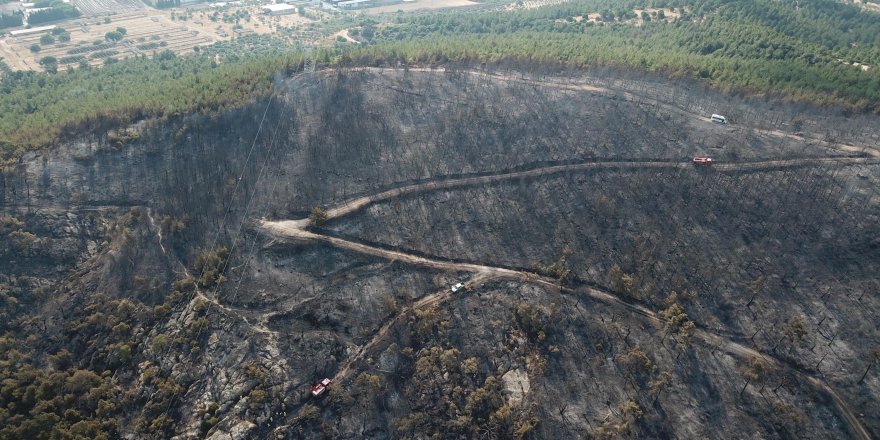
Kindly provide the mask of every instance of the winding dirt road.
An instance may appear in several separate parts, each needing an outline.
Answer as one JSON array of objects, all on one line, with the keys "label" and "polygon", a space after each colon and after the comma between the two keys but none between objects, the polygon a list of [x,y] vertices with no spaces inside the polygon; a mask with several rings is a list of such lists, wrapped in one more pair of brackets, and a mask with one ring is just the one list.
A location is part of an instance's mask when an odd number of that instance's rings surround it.
[{"label": "winding dirt road", "polygon": [[[410,264],[442,270],[475,273],[475,277],[468,281],[468,286],[473,286],[491,278],[525,280],[565,292],[588,296],[596,300],[628,310],[656,322],[664,321],[657,313],[642,306],[624,301],[611,292],[589,287],[574,289],[562,287],[550,280],[525,271],[480,264],[450,262],[372,246],[310,231],[308,219],[273,221],[262,219],[258,225],[263,231],[277,240],[296,243],[323,242],[338,248]],[[690,163],[660,162],[587,162],[575,164],[543,167],[530,170],[433,181],[404,186],[347,201],[327,210],[329,219],[339,218],[377,202],[414,193],[474,185],[488,184],[501,181],[594,169],[679,169],[693,167]],[[704,329],[696,329],[694,336],[709,345],[741,358],[758,358],[777,368],[794,373],[818,390],[827,394],[855,437],[864,440],[870,440],[871,436],[839,394],[821,379],[787,365],[770,355],[748,347]],[[386,338],[393,327],[412,311],[445,301],[452,297],[452,292],[445,289],[428,295],[403,308],[380,328],[369,342],[364,345],[345,364],[332,380],[340,384],[349,378],[355,364],[373,351]],[[719,164],[714,166],[715,170],[723,172],[824,165],[850,166],[880,163],[874,158],[814,158]]]},{"label": "winding dirt road", "polygon": [[[587,84],[564,83],[549,81],[493,72],[474,70],[463,70],[456,73],[465,73],[472,76],[479,76],[563,90],[587,92],[621,96],[626,100],[661,107],[666,110],[680,112],[703,122],[712,122],[709,117],[686,110],[676,105],[659,100],[653,97],[640,95],[630,91],[614,89]],[[773,130],[750,128],[756,133],[779,138],[785,138],[807,142],[814,142],[824,147],[848,153],[866,154],[872,157],[880,158],[880,149],[870,146],[862,146],[823,140],[785,132],[778,130]],[[371,67],[365,70],[380,72],[391,72],[401,70],[394,68]],[[412,71],[425,72],[444,72],[446,71],[429,68],[408,68]]]},{"label": "winding dirt road", "polygon": [[[338,384],[343,382],[348,379],[352,371],[351,367],[373,351],[381,342],[387,338],[388,334],[392,328],[412,311],[444,302],[453,296],[451,290],[447,288],[437,292],[426,295],[417,301],[401,309],[378,330],[370,341],[359,349],[358,352],[347,361],[344,366],[333,378],[333,382]],[[464,290],[458,291],[464,293],[469,288],[475,286],[492,277],[493,271],[485,271],[479,273],[466,282]]]},{"label": "winding dirt road", "polygon": [[[542,177],[556,174],[598,169],[684,169],[693,168],[692,164],[684,162],[636,161],[607,161],[603,162],[589,162],[541,167],[523,171],[508,172],[486,175],[437,180],[402,186],[374,194],[367,195],[349,200],[327,210],[328,219],[339,218],[357,211],[371,204],[415,193],[470,186],[483,185],[509,180]],[[878,159],[858,157],[832,157],[830,158],[812,158],[730,163],[716,163],[713,167],[716,171],[725,172],[766,170],[821,165],[841,165],[845,166],[873,164],[880,163]],[[295,235],[304,233],[309,224],[309,219],[304,219],[270,222],[263,222],[262,226],[272,231]],[[303,238],[311,239],[330,238],[313,234]]]}]

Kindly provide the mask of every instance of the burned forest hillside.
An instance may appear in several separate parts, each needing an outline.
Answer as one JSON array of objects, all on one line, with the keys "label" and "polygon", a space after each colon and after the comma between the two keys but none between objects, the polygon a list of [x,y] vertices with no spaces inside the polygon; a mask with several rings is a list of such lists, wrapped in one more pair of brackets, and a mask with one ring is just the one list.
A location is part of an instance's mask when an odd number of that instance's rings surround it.
[{"label": "burned forest hillside", "polygon": [[[778,438],[872,438],[880,435],[880,281],[880,157],[877,116],[795,103],[785,104],[727,95],[695,82],[605,69],[558,70],[449,65],[438,68],[348,67],[277,78],[268,96],[221,112],[166,116],[103,133],[72,136],[54,149],[26,153],[18,164],[3,169],[0,185],[0,377],[0,438]],[[325,377],[333,383],[321,394],[311,388]],[[727,115],[728,124],[711,123],[712,113]],[[692,163],[693,157],[712,157],[710,165]]]}]

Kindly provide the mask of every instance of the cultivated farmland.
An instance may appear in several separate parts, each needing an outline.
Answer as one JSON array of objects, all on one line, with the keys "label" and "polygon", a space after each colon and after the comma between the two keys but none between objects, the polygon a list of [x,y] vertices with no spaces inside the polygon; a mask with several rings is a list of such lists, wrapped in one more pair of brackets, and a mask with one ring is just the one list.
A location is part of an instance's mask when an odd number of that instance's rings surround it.
[{"label": "cultivated farmland", "polygon": [[109,15],[141,10],[145,10],[145,5],[138,0],[73,0],[72,3],[86,16]]},{"label": "cultivated farmland", "polygon": [[[17,57],[24,60],[24,65],[37,69],[40,60],[46,57],[54,57],[60,70],[85,63],[94,66],[107,62],[106,60],[142,55],[150,56],[158,52],[168,50],[178,54],[191,53],[195,46],[214,43],[211,37],[184,24],[173,22],[161,16],[148,16],[144,11],[113,16],[109,21],[95,17],[81,19],[58,26],[70,34],[70,42],[39,43],[45,33],[39,33],[7,39],[7,43]],[[121,41],[107,41],[106,34],[115,31],[121,27],[127,31]],[[40,45],[40,50],[36,53],[30,48],[34,45]]]}]

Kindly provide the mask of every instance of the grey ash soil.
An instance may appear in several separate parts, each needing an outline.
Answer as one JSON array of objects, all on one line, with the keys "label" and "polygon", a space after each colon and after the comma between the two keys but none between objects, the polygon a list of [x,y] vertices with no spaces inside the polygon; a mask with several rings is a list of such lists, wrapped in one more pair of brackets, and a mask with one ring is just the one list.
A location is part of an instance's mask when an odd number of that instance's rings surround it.
[{"label": "grey ash soil", "polygon": [[[234,290],[223,299],[223,303],[236,307],[252,309],[259,307],[260,312],[268,315],[268,328],[295,338],[307,333],[322,331],[348,339],[354,347],[364,344],[372,336],[372,332],[394,313],[397,305],[417,299],[438,285],[446,285],[456,280],[456,274],[426,271],[413,271],[408,267],[382,259],[354,254],[318,245],[306,245],[297,248],[274,247],[264,252],[252,265],[259,268],[236,282],[247,287]],[[351,320],[361,310],[376,311]],[[282,296],[277,293],[278,288],[287,290]],[[332,368],[324,373],[332,375]]]},{"label": "grey ash soil", "polygon": [[[51,317],[48,328],[33,319],[22,328],[50,333],[34,345],[50,354],[67,343],[82,368],[116,368],[115,384],[129,396],[116,420],[121,434],[148,436],[135,420],[170,417],[166,437],[196,438],[379,438],[478,437],[575,438],[611,432],[646,438],[849,438],[854,436],[829,395],[806,382],[797,370],[834,386],[873,436],[880,433],[880,366],[859,381],[880,341],[877,325],[880,215],[877,165],[827,164],[754,171],[696,169],[588,170],[412,194],[377,203],[331,222],[316,231],[432,257],[520,268],[556,261],[567,246],[574,290],[561,290],[544,283],[423,267],[317,243],[290,242],[262,233],[258,219],[298,219],[317,206],[332,207],[353,198],[417,182],[599,160],[687,162],[692,155],[711,154],[719,163],[852,155],[816,141],[750,129],[794,131],[794,123],[810,136],[871,145],[873,135],[852,127],[877,126],[875,116],[851,125],[815,110],[756,104],[650,78],[539,78],[566,86],[515,80],[518,75],[364,70],[319,73],[286,81],[271,101],[213,116],[194,116],[138,126],[141,139],[120,147],[98,139],[78,139],[57,151],[29,157],[0,180],[0,211],[21,218],[37,245],[0,229],[4,246],[29,246],[30,255],[0,261],[1,280],[30,296],[33,316]],[[578,289],[588,284],[614,290],[609,274],[614,265],[635,276],[641,294],[627,299],[659,312],[671,290],[698,292],[682,306],[701,329],[756,348],[783,361],[784,368],[765,370],[747,384],[743,372],[750,362],[698,339],[689,344],[664,331],[661,324],[621,306],[595,300]],[[115,342],[109,329],[65,330],[74,319],[84,319],[112,298],[129,298],[169,311],[131,319],[132,361],[109,367],[102,346]],[[175,297],[173,282],[196,274],[196,255],[216,245],[232,250],[223,284]],[[148,372],[178,383],[182,390],[169,404],[145,378]],[[804,340],[780,342],[782,327],[796,317],[806,323]],[[346,372],[321,400],[309,397],[310,384]],[[717,109],[743,123],[716,126],[695,117]],[[624,91],[671,101],[673,106],[634,102]],[[570,89],[570,84],[616,88],[614,93]],[[448,295],[449,285],[475,280],[464,293]],[[527,377],[528,387],[512,383],[510,377]],[[162,336],[175,343],[160,350]]]},{"label": "grey ash soil", "polygon": [[[877,411],[876,389],[858,382],[880,338],[875,322],[880,305],[875,294],[880,258],[880,209],[872,180],[877,178],[876,167],[849,169],[813,169],[778,172],[736,173],[690,170],[678,172],[634,171],[591,171],[573,175],[422,194],[376,204],[327,226],[328,231],[373,243],[464,261],[476,261],[526,269],[557,260],[566,246],[574,251],[568,262],[579,281],[608,288],[613,284],[609,274],[614,265],[635,276],[643,290],[635,300],[658,306],[669,292],[696,291],[697,299],[685,307],[698,325],[744,341],[753,340],[762,351],[772,352],[807,371],[817,372],[856,399],[863,399],[866,415]],[[783,339],[782,326],[795,317],[805,318],[809,330],[805,341],[795,344]],[[869,173],[873,179],[857,177]]]}]

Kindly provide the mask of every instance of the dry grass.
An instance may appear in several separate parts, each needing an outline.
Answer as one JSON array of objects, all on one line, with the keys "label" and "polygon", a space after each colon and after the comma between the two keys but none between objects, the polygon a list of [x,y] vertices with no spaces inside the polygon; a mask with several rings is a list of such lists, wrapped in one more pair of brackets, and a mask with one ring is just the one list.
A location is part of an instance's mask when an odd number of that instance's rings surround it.
[{"label": "dry grass", "polygon": [[390,5],[372,8],[363,9],[362,12],[369,14],[391,13],[399,11],[432,10],[434,9],[455,8],[476,6],[479,4],[468,0],[414,0],[416,1],[406,2]]},{"label": "dry grass", "polygon": [[[92,47],[95,41],[104,39],[106,33],[123,26],[127,31],[125,38],[110,49],[117,51],[116,58],[145,54],[149,56],[158,51],[171,50],[179,55],[193,53],[193,48],[232,39],[235,34],[234,23],[224,23],[222,19],[215,22],[210,19],[215,10],[207,9],[192,13],[186,21],[178,17],[184,13],[183,9],[176,8],[167,10],[147,10],[114,15],[108,24],[103,17],[83,17],[56,24],[70,33],[70,41],[45,45],[38,42],[44,33],[15,37],[0,37],[0,56],[14,70],[29,70],[42,71],[39,61],[42,57],[52,56],[59,60],[74,55],[67,52],[73,49]],[[240,20],[239,24],[245,30],[260,34],[272,34],[282,27],[294,27],[314,21],[295,14],[283,16],[264,16],[259,7],[243,8],[231,8],[220,11],[221,17],[224,12],[231,15],[240,10],[247,10],[251,17],[250,21]],[[164,46],[146,49],[137,49],[139,45],[164,42]],[[59,70],[78,65],[78,61],[67,64],[59,63]],[[90,65],[97,66],[105,62],[101,59],[88,59]],[[34,53],[29,49],[34,43],[41,46],[40,52]]]},{"label": "dry grass", "polygon": [[[68,53],[72,50],[92,48],[95,41],[104,41],[106,33],[122,27],[128,31],[122,41],[105,50],[113,50],[119,52],[112,57],[119,58],[143,54],[150,55],[154,52],[167,49],[179,54],[192,52],[194,46],[210,44],[216,41],[204,32],[193,29],[186,23],[171,21],[170,17],[158,12],[139,12],[113,16],[108,24],[99,17],[80,18],[57,25],[69,32],[71,39],[67,42],[56,42],[48,45],[40,44],[41,33],[17,37],[7,37],[0,41],[0,51],[5,51],[4,57],[13,69],[43,70],[38,61],[43,57],[52,56],[59,60],[59,68],[63,70],[70,65],[77,66],[78,62],[64,64],[60,62],[62,58],[77,55]],[[151,49],[140,49],[136,46],[150,43],[165,44]],[[87,60],[92,65],[99,65],[103,63],[103,57]],[[36,53],[31,52],[30,46],[38,43],[42,49]],[[96,51],[78,54],[85,56]]]}]

